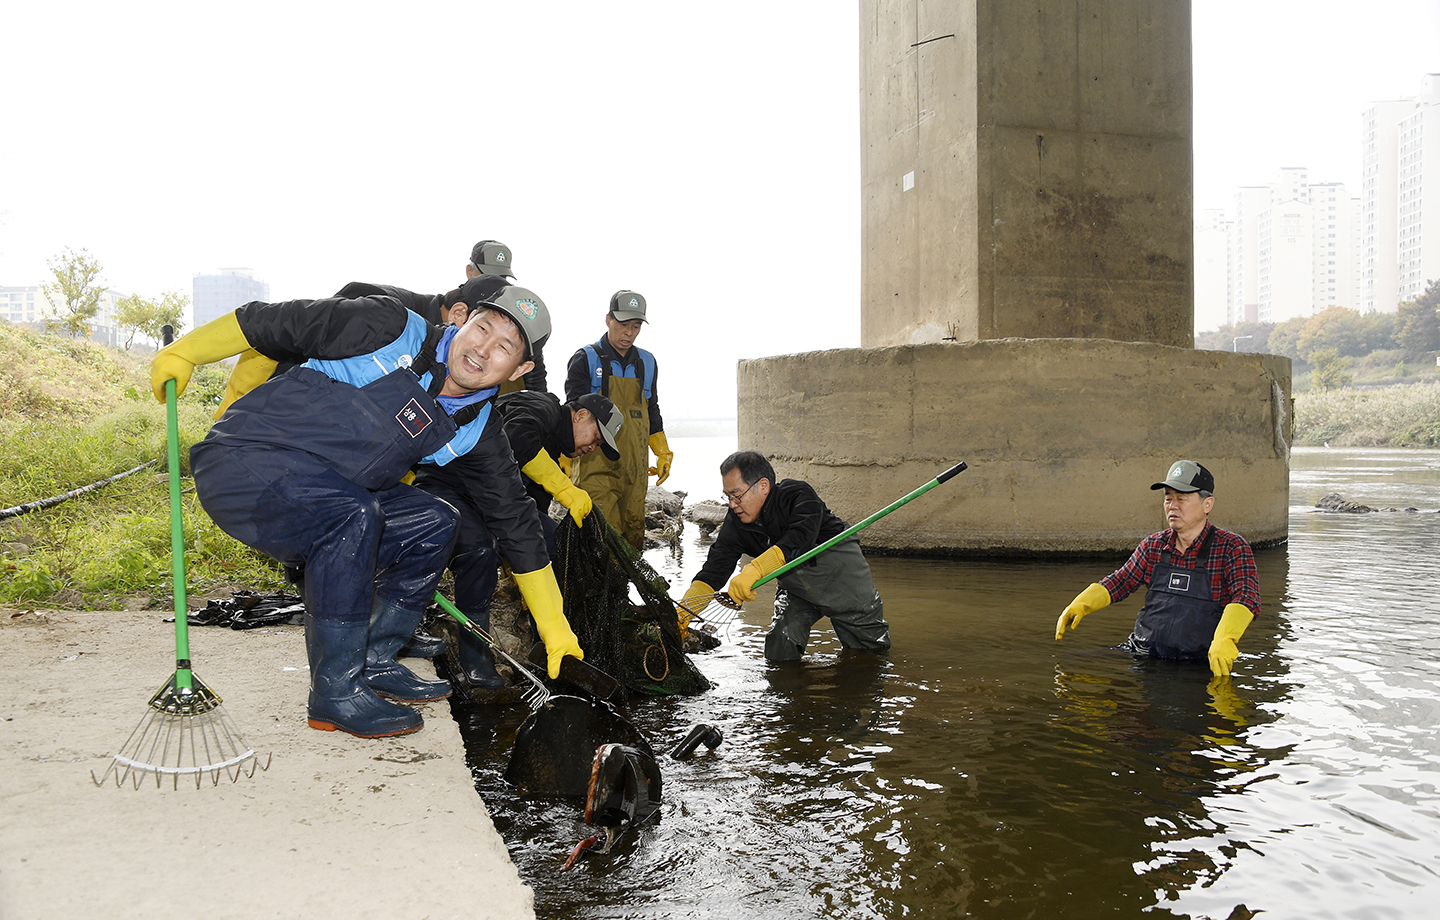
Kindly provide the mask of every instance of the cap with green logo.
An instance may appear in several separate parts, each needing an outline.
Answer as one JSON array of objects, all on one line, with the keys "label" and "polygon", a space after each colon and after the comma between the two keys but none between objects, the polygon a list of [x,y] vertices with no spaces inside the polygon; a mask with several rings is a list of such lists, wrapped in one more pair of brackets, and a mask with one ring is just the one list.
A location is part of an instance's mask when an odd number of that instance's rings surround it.
[{"label": "cap with green logo", "polygon": [[1192,492],[1203,491],[1214,494],[1214,476],[1203,466],[1193,460],[1180,460],[1171,465],[1164,480],[1151,485],[1151,490],[1159,490],[1167,487],[1179,492]]},{"label": "cap with green logo", "polygon": [[551,322],[547,307],[534,292],[520,286],[508,285],[487,297],[483,292],[490,286],[482,275],[467,281],[459,290],[458,300],[472,307],[488,307],[504,313],[516,322],[524,337],[526,345],[526,359],[533,359],[536,351],[542,348],[551,331]]},{"label": "cap with green logo", "polygon": [[485,240],[478,243],[473,247],[469,262],[470,266],[481,274],[491,274],[514,278],[511,268],[512,262],[512,253],[505,244],[492,240]]},{"label": "cap with green logo", "polygon": [[618,322],[626,322],[637,319],[643,322],[648,322],[646,314],[646,302],[643,296],[633,291],[627,290],[620,290],[615,293],[610,300],[610,313]]}]

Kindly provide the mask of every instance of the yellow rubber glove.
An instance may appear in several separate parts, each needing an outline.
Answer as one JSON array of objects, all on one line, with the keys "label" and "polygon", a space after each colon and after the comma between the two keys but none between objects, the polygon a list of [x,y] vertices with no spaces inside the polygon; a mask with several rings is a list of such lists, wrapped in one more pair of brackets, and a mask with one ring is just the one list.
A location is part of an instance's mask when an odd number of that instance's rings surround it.
[{"label": "yellow rubber glove", "polygon": [[777,546],[772,546],[744,567],[728,584],[727,593],[734,599],[742,603],[753,599],[757,596],[753,586],[755,582],[779,568],[786,561],[782,550]]},{"label": "yellow rubber glove", "polygon": [[554,460],[542,449],[522,467],[522,473],[540,485],[558,501],[568,509],[577,526],[581,526],[593,507],[591,498],[586,491],[576,486],[563,473]]},{"label": "yellow rubber glove", "polygon": [[1100,583],[1093,583],[1078,595],[1064,610],[1057,621],[1055,635],[1056,641],[1060,641],[1067,627],[1073,631],[1083,617],[1110,605],[1112,600],[1108,590]]},{"label": "yellow rubber glove", "polygon": [[1247,607],[1238,603],[1230,603],[1224,608],[1221,619],[1217,626],[1208,653],[1209,662],[1213,675],[1221,677],[1230,675],[1232,667],[1238,656],[1238,647],[1237,642],[1253,619],[1253,614]]},{"label": "yellow rubber glove", "polygon": [[547,652],[549,677],[558,678],[561,660],[566,655],[583,660],[584,654],[573,631],[563,613],[563,603],[551,563],[541,569],[527,573],[514,573],[514,579],[530,612]]},{"label": "yellow rubber glove", "polygon": [[[694,580],[676,608],[679,626],[683,637],[688,630],[688,624],[693,617],[701,612],[715,594],[715,590],[705,583]],[[701,597],[706,598],[704,603],[694,599]]]},{"label": "yellow rubber glove", "polygon": [[670,451],[666,437],[662,430],[651,435],[648,444],[656,456],[656,466],[649,468],[649,474],[657,477],[656,486],[661,485],[668,477],[673,459],[673,452]]},{"label": "yellow rubber glove", "polygon": [[188,333],[160,350],[152,361],[152,390],[159,402],[165,403],[165,382],[173,378],[176,382],[176,396],[180,395],[188,383],[195,366],[214,362],[239,354],[251,347],[240,329],[236,314],[232,311]]},{"label": "yellow rubber glove", "polygon": [[213,417],[218,420],[234,401],[270,379],[278,365],[276,361],[265,356],[252,348],[241,353],[227,383],[224,397]]},{"label": "yellow rubber glove", "polygon": [[572,458],[563,454],[556,461],[558,466],[564,475],[568,477],[572,476]]}]

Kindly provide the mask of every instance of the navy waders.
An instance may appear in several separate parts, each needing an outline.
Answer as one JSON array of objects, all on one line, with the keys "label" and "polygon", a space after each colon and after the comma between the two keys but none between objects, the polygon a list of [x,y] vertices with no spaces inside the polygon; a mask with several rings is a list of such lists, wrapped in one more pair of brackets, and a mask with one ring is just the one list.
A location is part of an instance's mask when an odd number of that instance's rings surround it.
[{"label": "navy waders", "polygon": [[1223,611],[1223,606],[1212,598],[1210,574],[1207,570],[1209,534],[1199,549],[1194,569],[1176,565],[1170,552],[1164,552],[1154,569],[1143,605],[1137,616],[1133,632],[1124,646],[1136,656],[1175,659],[1206,659]]}]

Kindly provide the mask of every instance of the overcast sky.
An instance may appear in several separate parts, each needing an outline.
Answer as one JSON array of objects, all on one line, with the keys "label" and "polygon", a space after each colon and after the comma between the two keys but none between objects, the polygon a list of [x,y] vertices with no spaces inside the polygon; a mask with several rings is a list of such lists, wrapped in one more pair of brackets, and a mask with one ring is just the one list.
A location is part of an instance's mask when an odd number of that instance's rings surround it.
[{"label": "overcast sky", "polygon": [[[189,292],[193,273],[245,265],[271,284],[272,299],[325,296],[349,280],[383,281],[433,293],[459,283],[471,242],[493,236],[513,247],[518,282],[534,288],[550,306],[557,328],[547,352],[555,392],[569,354],[600,335],[609,294],[623,286],[647,295],[653,319],[639,341],[659,357],[662,406],[668,419],[734,416],[736,358],[859,345],[858,13],[850,2],[734,2],[722,5],[665,2],[269,3],[50,3],[0,6],[0,124],[0,285],[34,285],[46,281],[46,261],[67,246],[87,248],[104,266],[103,281],[123,293]],[[1370,3],[1195,0],[1196,209],[1230,206],[1235,185],[1268,183],[1279,166],[1308,165],[1312,179],[1359,183],[1359,111],[1367,100],[1413,96],[1424,73],[1440,71],[1440,0],[1378,0]]]}]

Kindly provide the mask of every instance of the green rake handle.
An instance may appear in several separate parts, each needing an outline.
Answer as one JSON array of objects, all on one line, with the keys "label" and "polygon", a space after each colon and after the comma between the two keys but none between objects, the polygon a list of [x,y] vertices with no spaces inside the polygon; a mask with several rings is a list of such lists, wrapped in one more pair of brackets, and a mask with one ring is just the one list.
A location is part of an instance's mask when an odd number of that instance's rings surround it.
[{"label": "green rake handle", "polygon": [[967,468],[967,463],[962,461],[925,484],[809,551],[788,562],[769,574],[754,582],[752,590],[777,578],[848,538],[928,491],[946,482]]},{"label": "green rake handle", "polygon": [[[188,641],[188,606],[184,554],[177,404],[177,386],[174,378],[165,382],[166,404],[173,589],[176,631],[176,666],[175,683],[178,690],[193,690]],[[166,324],[161,329],[163,345],[169,345],[174,339],[173,326]]]}]

